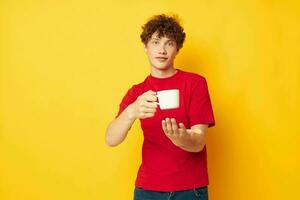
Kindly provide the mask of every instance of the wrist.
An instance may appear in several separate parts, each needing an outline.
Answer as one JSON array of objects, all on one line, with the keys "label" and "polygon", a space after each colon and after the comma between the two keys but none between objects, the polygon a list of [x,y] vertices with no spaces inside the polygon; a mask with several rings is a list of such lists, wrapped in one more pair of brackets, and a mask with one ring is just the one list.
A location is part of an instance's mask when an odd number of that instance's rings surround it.
[{"label": "wrist", "polygon": [[191,152],[200,152],[204,148],[205,144],[204,142],[199,140],[199,138],[186,138],[188,139],[178,140],[172,141],[174,145],[186,151]]},{"label": "wrist", "polygon": [[194,153],[201,152],[203,149],[204,148],[200,146],[199,148],[199,146],[189,147],[181,146],[180,148],[188,152],[193,152]]},{"label": "wrist", "polygon": [[134,109],[133,104],[130,104],[126,109],[126,115],[127,119],[128,119],[132,121],[136,120],[137,118],[134,113]]}]

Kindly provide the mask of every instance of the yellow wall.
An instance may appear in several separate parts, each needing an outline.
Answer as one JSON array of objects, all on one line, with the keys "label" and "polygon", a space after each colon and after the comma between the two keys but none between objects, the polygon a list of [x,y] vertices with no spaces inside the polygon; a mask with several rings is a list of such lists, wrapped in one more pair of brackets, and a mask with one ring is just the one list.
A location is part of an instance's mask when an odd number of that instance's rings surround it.
[{"label": "yellow wall", "polygon": [[142,81],[149,72],[149,65],[139,38],[141,25],[152,15],[164,12],[179,14],[187,34],[186,42],[176,61],[176,66],[182,69],[199,73],[207,78],[217,123],[215,127],[209,130],[208,147],[210,185],[209,190],[210,200],[291,199],[299,199],[300,165],[299,147],[300,81],[300,13],[299,2],[290,0],[253,0],[151,1],[132,0],[128,1],[32,0],[28,1],[16,0],[2,0],[0,4],[0,159],[0,200],[61,200],[132,199],[132,195],[136,173],[140,162],[142,138],[138,121],[133,127],[126,141],[116,148],[108,148],[104,142],[104,134],[107,125],[117,112],[119,103],[124,94],[132,84]]}]

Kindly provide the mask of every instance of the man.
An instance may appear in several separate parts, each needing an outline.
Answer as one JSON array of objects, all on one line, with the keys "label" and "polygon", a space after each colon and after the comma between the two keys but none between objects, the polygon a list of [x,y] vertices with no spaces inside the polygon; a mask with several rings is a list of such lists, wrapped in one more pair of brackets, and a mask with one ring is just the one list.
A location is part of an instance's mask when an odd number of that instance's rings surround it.
[{"label": "man", "polygon": [[[197,199],[208,199],[207,187],[208,183],[207,164],[205,142],[207,128],[215,125],[212,108],[207,85],[205,78],[197,74],[183,71],[174,67],[174,60],[185,40],[185,33],[175,16],[162,15],[153,16],[142,28],[141,39],[144,44],[144,48],[149,60],[151,68],[151,74],[141,83],[132,86],[122,100],[119,111],[116,117],[108,126],[106,132],[106,143],[110,146],[115,146],[121,143],[126,137],[132,125],[136,119],[140,120],[144,136],[144,140],[142,150],[142,163],[139,169],[135,185],[134,200],[140,200],[153,199],[157,200],[166,199],[182,200]],[[169,89],[179,89],[179,108],[164,110],[158,106],[156,92]]]}]

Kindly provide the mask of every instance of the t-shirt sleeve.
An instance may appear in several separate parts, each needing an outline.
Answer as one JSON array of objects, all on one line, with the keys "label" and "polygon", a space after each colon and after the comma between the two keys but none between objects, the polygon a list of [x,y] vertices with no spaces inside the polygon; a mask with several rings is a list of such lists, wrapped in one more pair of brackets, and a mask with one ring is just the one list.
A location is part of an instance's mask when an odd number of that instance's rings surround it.
[{"label": "t-shirt sleeve", "polygon": [[120,104],[119,105],[119,110],[116,116],[114,117],[116,118],[126,109],[128,105],[129,105],[135,101],[137,97],[135,86],[135,85],[131,87],[127,92],[123,98]]},{"label": "t-shirt sleeve", "polygon": [[203,77],[202,77],[193,82],[193,86],[192,90],[190,106],[189,110],[190,122],[191,126],[198,124],[208,124],[208,127],[211,127],[215,125],[214,115],[208,89],[207,83],[205,78]]}]

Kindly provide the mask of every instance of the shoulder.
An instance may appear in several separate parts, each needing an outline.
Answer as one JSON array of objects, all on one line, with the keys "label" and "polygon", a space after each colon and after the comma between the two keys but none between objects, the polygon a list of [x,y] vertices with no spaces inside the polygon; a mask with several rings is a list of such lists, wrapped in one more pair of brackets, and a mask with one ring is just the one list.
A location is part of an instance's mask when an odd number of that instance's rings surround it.
[{"label": "shoulder", "polygon": [[127,93],[132,95],[136,95],[135,96],[140,94],[143,93],[145,87],[145,83],[146,79],[143,81],[138,83],[134,83],[128,90]]},{"label": "shoulder", "polygon": [[181,70],[182,75],[184,78],[184,79],[193,83],[199,83],[206,84],[206,79],[203,75],[193,72],[185,71]]}]

